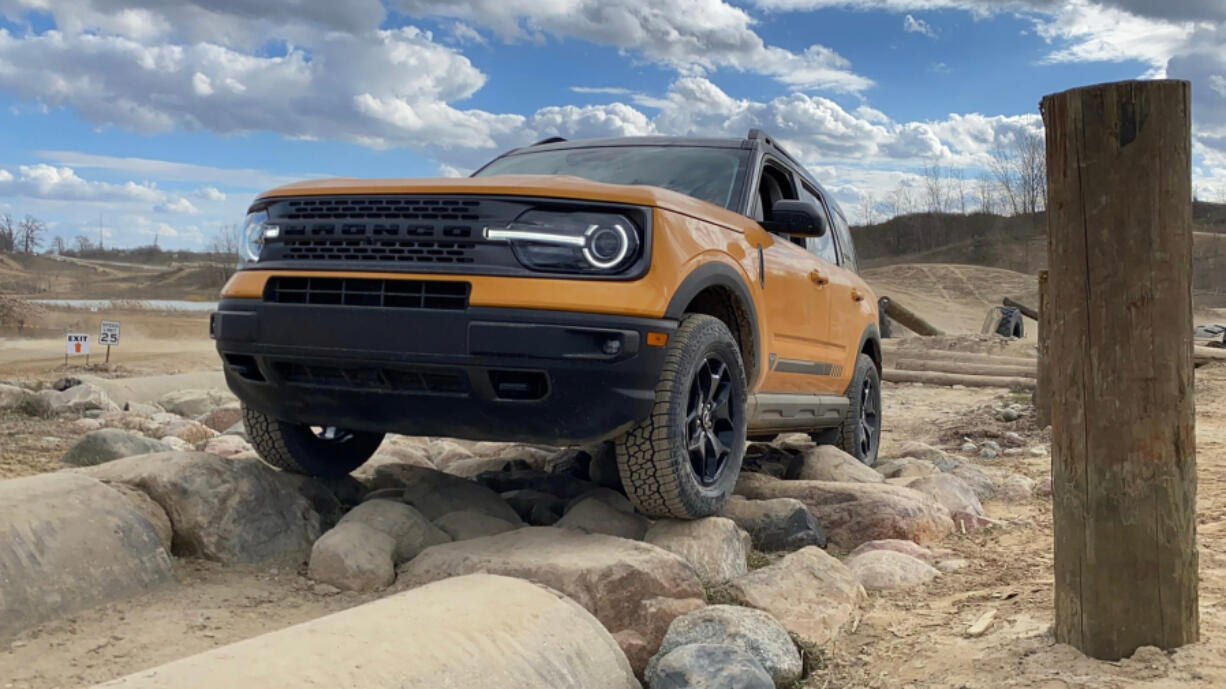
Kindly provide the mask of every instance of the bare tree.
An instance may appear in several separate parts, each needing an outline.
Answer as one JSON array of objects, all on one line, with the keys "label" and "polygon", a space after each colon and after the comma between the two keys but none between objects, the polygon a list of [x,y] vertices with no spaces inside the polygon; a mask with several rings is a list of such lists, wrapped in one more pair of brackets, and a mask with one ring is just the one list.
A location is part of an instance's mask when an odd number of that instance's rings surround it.
[{"label": "bare tree", "polygon": [[222,263],[216,264],[216,279],[219,286],[224,283],[235,272],[239,258],[240,240],[240,231],[237,225],[232,224],[220,226],[209,239],[206,246],[209,252],[219,255],[222,259]]},{"label": "bare tree", "polygon": [[949,187],[950,205],[958,210],[963,215],[967,214],[967,182],[963,170],[950,168],[947,172],[947,177],[949,181]]},{"label": "bare tree", "polygon": [[42,241],[41,235],[47,230],[45,224],[30,215],[26,215],[18,227],[18,240],[22,248],[23,252],[28,254],[32,253],[41,245]]},{"label": "bare tree", "polygon": [[15,252],[17,238],[16,229],[11,215],[7,213],[0,215],[0,252],[7,253]]},{"label": "bare tree", "polygon": [[67,244],[63,237],[56,235],[52,241],[51,250],[57,255],[63,255],[67,249]]},{"label": "bare tree", "polygon": [[83,253],[92,249],[93,245],[89,239],[89,238],[84,235],[78,235],[72,240],[75,246],[75,250],[79,253]]},{"label": "bare tree", "polygon": [[1005,201],[1012,215],[1022,212],[1019,190],[1020,183],[1017,177],[1013,152],[1001,146],[998,142],[993,148],[990,153],[989,169],[996,180]]},{"label": "bare tree", "polygon": [[1018,138],[1015,145],[1015,176],[1018,182],[1021,210],[1026,213],[1034,213],[1044,208],[1046,204],[1046,171],[1045,144],[1042,137],[1035,133],[1026,133]]},{"label": "bare tree", "polygon": [[873,195],[869,192],[865,192],[862,198],[861,207],[864,226],[868,226],[873,224],[874,216],[875,200]]},{"label": "bare tree", "polygon": [[978,199],[980,212],[985,213],[992,213],[996,212],[996,184],[990,175],[985,172],[981,172],[977,177],[975,181],[976,191],[976,196]]},{"label": "bare tree", "polygon": [[909,188],[906,184],[904,180],[900,180],[898,185],[892,194],[892,202],[896,215],[903,215],[914,212],[914,201]]}]

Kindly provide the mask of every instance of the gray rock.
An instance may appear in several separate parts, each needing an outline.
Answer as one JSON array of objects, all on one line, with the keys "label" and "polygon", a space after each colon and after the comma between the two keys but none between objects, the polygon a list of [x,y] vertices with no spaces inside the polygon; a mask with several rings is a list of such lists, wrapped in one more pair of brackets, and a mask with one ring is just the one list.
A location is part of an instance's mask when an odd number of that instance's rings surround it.
[{"label": "gray rock", "polygon": [[242,410],[238,403],[232,403],[214,409],[198,417],[196,421],[217,432],[222,433],[242,423]]},{"label": "gray rock", "polygon": [[170,451],[172,448],[163,442],[140,436],[124,430],[112,428],[105,428],[85,433],[59,460],[65,465],[81,467],[92,466],[131,456]]},{"label": "gray rock", "polygon": [[885,480],[881,474],[835,446],[826,445],[808,447],[791,466],[786,478],[804,480],[843,481],[873,483],[880,483]]},{"label": "gray rock", "polygon": [[692,644],[676,648],[661,659],[655,667],[655,674],[648,678],[649,689],[774,689],[775,685],[766,671],[752,656],[741,650],[731,646],[706,644]]},{"label": "gray rock", "polygon": [[944,573],[959,571],[969,566],[969,561],[962,558],[949,558],[937,562],[935,566],[938,571]]},{"label": "gray rock", "polygon": [[970,463],[963,463],[950,473],[963,480],[974,492],[981,501],[992,498],[997,490],[997,485],[995,480],[980,468]]},{"label": "gray rock", "polygon": [[591,457],[588,467],[590,481],[597,486],[611,489],[620,492],[624,492],[620,475],[618,469],[614,446],[612,442],[607,442],[589,447],[587,451]]},{"label": "gray rock", "polygon": [[248,436],[245,430],[244,424],[240,421],[226,429],[222,433],[223,436],[238,436],[245,440],[249,440]]},{"label": "gray rock", "polygon": [[394,542],[393,562],[397,565],[410,560],[427,547],[452,541],[450,537],[427,519],[414,508],[402,502],[391,500],[369,500],[358,505],[341,518],[338,525],[353,522],[362,523],[390,536]]},{"label": "gray rock", "polygon": [[517,525],[485,514],[469,511],[457,511],[441,516],[432,523],[448,536],[448,540],[455,541],[461,541],[495,535],[515,529]]},{"label": "gray rock", "polygon": [[503,493],[515,490],[535,490],[568,500],[596,488],[594,484],[567,474],[549,472],[540,470],[510,467],[506,470],[483,472],[475,477],[476,482],[489,488],[498,493]]},{"label": "gray rock", "polygon": [[712,584],[720,584],[747,573],[747,554],[743,531],[732,520],[720,517],[710,517],[692,521],[685,521],[665,519],[657,521],[648,528],[643,540],[680,556],[692,566],[702,581]]},{"label": "gray rock", "polygon": [[1007,502],[1025,502],[1031,500],[1036,484],[1034,480],[1019,474],[1012,474],[1003,481],[998,491],[998,498]]},{"label": "gray rock", "polygon": [[173,527],[166,512],[146,494],[135,487],[120,483],[113,483],[108,486],[117,491],[129,500],[133,508],[152,525],[157,534],[159,543],[168,554],[172,551],[173,543]]},{"label": "gray rock", "polygon": [[191,419],[205,415],[217,408],[237,401],[233,394],[228,391],[212,389],[189,389],[173,391],[162,396],[158,401],[158,405],[168,412]]},{"label": "gray rock", "polygon": [[362,522],[351,521],[339,524],[317,540],[311,551],[308,576],[315,581],[334,586],[343,590],[364,592],[385,588],[395,580],[395,569],[393,560],[396,543],[394,538]]},{"label": "gray rock", "polygon": [[998,457],[1002,452],[1001,446],[995,440],[986,440],[980,444],[980,456],[985,458],[992,459]]},{"label": "gray rock", "polygon": [[119,406],[111,400],[103,390],[91,384],[83,384],[60,391],[48,389],[37,392],[37,397],[45,402],[52,413],[71,413],[82,414],[90,410],[113,411],[119,411]]},{"label": "gray rock", "polygon": [[902,457],[879,463],[875,470],[885,478],[916,478],[941,473],[940,469],[930,461],[907,457]]},{"label": "gray rock", "polygon": [[827,538],[819,523],[800,500],[789,498],[781,498],[761,500],[749,500],[740,496],[731,496],[720,515],[732,520],[751,536],[754,548],[766,552],[797,550],[807,546],[826,547]]},{"label": "gray rock", "polygon": [[312,501],[303,494],[302,486],[314,484],[310,479],[277,471],[256,460],[224,459],[198,452],[173,452],[134,456],[79,470],[86,474],[105,481],[125,483],[141,489],[164,509],[174,527],[174,551],[176,555],[193,556],[228,563],[282,562],[292,564],[304,562],[321,531],[322,518]]},{"label": "gray rock", "polygon": [[623,493],[609,488],[600,487],[588,490],[578,495],[569,501],[563,509],[563,514],[583,500],[589,498],[597,499],[620,511],[632,514],[635,512],[634,507]]},{"label": "gray rock", "polygon": [[1017,410],[1010,408],[1003,408],[998,411],[998,416],[1002,422],[1013,422],[1018,420],[1021,415]]},{"label": "gray rock", "polygon": [[416,508],[429,519],[433,520],[451,512],[468,510],[482,513],[518,525],[522,521],[516,513],[497,493],[486,486],[439,471],[407,464],[382,465],[376,469],[371,488],[404,488],[404,500]]},{"label": "gray rock", "polygon": [[922,492],[932,497],[952,513],[963,512],[979,516],[984,516],[984,511],[982,505],[973,488],[957,475],[950,473],[943,473],[917,479],[907,484],[909,488]]},{"label": "gray rock", "polygon": [[1052,479],[1049,477],[1044,477],[1038,481],[1034,488],[1034,494],[1045,497],[1052,495]]},{"label": "gray rock", "polygon": [[[543,491],[532,489],[519,489],[500,493],[500,497],[506,501],[524,521],[534,525],[548,525],[556,522],[565,509],[566,501]],[[546,515],[552,515],[552,520],[547,524],[541,524],[534,520]]]},{"label": "gray rock", "polygon": [[928,582],[939,575],[938,570],[922,560],[894,550],[880,549],[864,552],[848,559],[845,564],[864,588],[871,591],[894,590],[913,588]]},{"label": "gray rock", "polygon": [[972,454],[978,451],[978,446],[974,443],[968,440],[961,445],[960,451],[965,454]]},{"label": "gray rock", "polygon": [[785,687],[800,679],[803,671],[802,659],[786,629],[768,613],[750,608],[728,605],[712,605],[673,619],[658,652],[648,663],[645,676],[653,677],[661,660],[678,647],[694,644],[707,644],[733,647],[745,652],[760,664],[776,686]]},{"label": "gray rock", "polygon": [[[796,454],[771,444],[754,442],[747,445],[743,460],[742,475],[749,473],[761,474],[776,478],[783,478],[796,471],[794,467],[799,460]],[[806,447],[813,447],[811,442]]]},{"label": "gray rock", "polygon": [[641,515],[627,513],[611,506],[606,502],[595,497],[589,497],[581,500],[571,507],[555,525],[561,528],[576,529],[587,533],[604,534],[634,540],[642,540],[649,526],[649,521]]},{"label": "gray rock", "polygon": [[0,384],[0,410],[18,410],[23,408],[36,398],[34,393],[24,388],[5,384]]}]

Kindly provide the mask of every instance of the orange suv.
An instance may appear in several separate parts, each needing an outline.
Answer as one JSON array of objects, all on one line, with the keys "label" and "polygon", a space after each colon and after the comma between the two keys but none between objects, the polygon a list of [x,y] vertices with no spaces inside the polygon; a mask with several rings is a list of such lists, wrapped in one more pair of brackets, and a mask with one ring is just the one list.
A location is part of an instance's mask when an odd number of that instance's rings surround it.
[{"label": "orange suv", "polygon": [[283,186],[258,196],[245,221],[241,267],[226,286],[210,324],[231,388],[243,403],[246,429],[260,456],[282,469],[324,477],[344,476],[370,458],[386,433],[571,445],[613,440],[625,492],[641,513],[692,519],[719,512],[736,483],[747,441],[802,431],[872,464],[876,457],[881,425],[880,386],[881,353],[876,297],[857,274],[855,252],[843,212],[796,160],[759,129],[742,140],[652,137],[578,141],[551,139],[503,154],[466,179],[321,180]]}]

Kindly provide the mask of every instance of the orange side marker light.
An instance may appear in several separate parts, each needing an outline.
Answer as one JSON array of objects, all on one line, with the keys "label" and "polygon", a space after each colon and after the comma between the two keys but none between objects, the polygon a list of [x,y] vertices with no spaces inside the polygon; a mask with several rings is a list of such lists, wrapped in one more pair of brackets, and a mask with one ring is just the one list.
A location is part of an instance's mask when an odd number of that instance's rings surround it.
[{"label": "orange side marker light", "polygon": [[663,347],[667,345],[668,339],[668,334],[661,332],[648,332],[646,338],[647,345],[655,347]]}]

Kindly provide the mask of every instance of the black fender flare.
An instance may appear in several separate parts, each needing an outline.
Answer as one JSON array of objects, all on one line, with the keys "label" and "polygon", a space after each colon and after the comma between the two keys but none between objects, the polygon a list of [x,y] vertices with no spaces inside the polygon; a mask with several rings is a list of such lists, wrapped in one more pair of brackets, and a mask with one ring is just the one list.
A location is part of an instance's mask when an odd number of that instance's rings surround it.
[{"label": "black fender flare", "polygon": [[856,351],[858,355],[865,352],[866,345],[870,347],[869,354],[874,361],[880,373],[883,368],[883,352],[881,342],[880,330],[877,323],[870,322],[866,326],[861,336],[859,344]]},{"label": "black fender flare", "polygon": [[758,318],[752,295],[740,274],[733,268],[721,262],[708,262],[698,267],[685,278],[675,291],[666,309],[665,318],[679,320],[684,314],[686,308],[699,293],[710,287],[722,287],[728,289],[737,297],[748,313],[750,330],[755,360],[752,364],[755,374],[749,382],[752,388],[755,378],[763,373],[759,368],[763,351],[758,326]]}]

